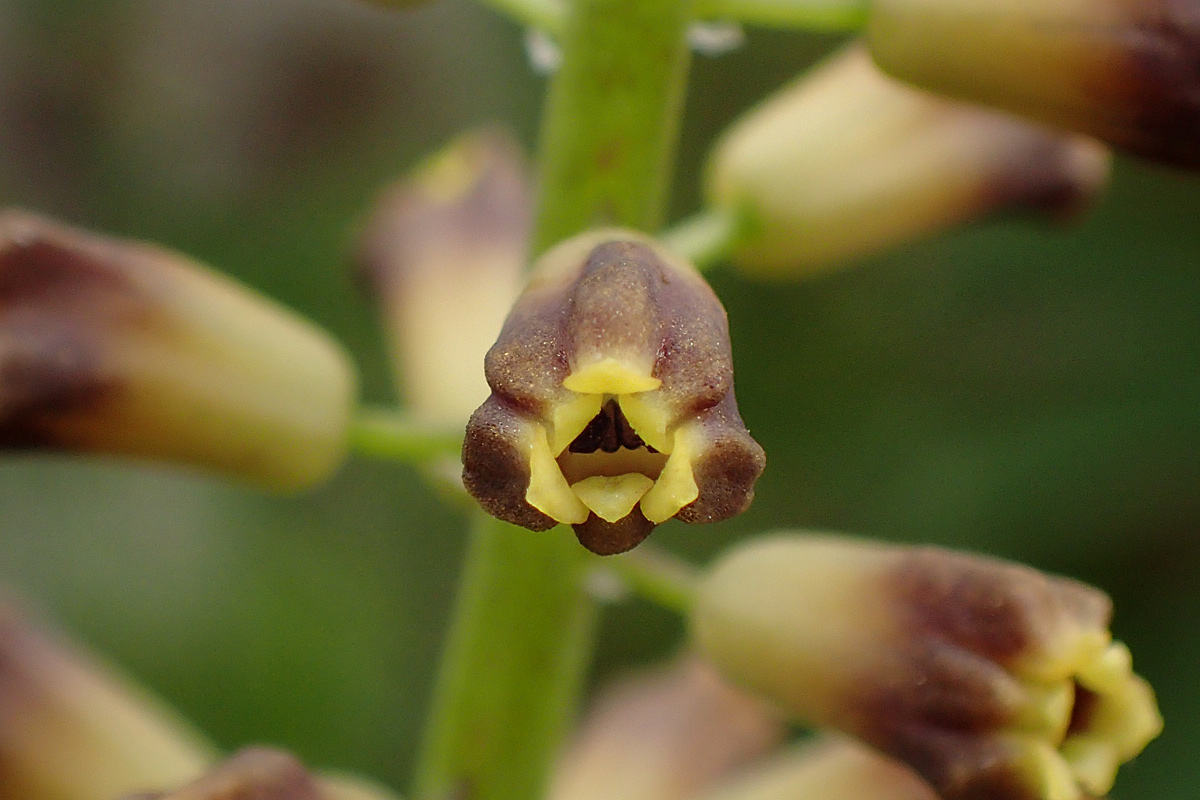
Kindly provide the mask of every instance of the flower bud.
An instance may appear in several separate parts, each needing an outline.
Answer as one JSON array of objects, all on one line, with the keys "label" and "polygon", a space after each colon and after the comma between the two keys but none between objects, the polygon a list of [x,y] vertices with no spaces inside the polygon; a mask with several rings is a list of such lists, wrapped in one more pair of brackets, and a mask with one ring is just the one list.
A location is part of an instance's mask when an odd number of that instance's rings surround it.
[{"label": "flower bud", "polygon": [[751,502],[754,484],[765,464],[763,452],[747,431],[737,411],[727,319],[719,300],[693,267],[642,234],[623,230],[600,230],[575,237],[550,250],[535,266],[532,280],[514,306],[485,361],[485,375],[493,393],[470,419],[463,448],[464,485],[491,515],[533,530],[545,530],[558,523],[572,524],[583,546],[599,554],[619,553],[636,545],[658,524],[674,516],[686,522],[713,522],[741,513]]},{"label": "flower bud", "polygon": [[765,276],[787,276],[817,271],[1003,210],[1032,209],[1064,217],[1083,209],[1107,182],[1110,158],[1106,148],[1093,140],[1063,133],[977,107],[951,102],[906,86],[880,73],[861,46],[851,46],[751,111],[725,134],[712,153],[706,178],[707,202],[718,207],[748,212],[752,230],[733,256],[738,267]]},{"label": "flower bud", "polygon": [[575,739],[558,765],[548,797],[552,800],[691,800],[729,773],[781,742],[785,731],[763,702],[730,686],[706,663],[690,656],[665,669],[622,681],[605,691],[591,707]]},{"label": "flower bud", "polygon": [[29,626],[9,605],[0,605],[0,748],[1,796],[26,800],[108,800],[148,786],[176,785],[199,775],[214,756],[208,746],[170,712],[88,658]]},{"label": "flower bud", "polygon": [[862,800],[940,800],[931,787],[911,770],[851,740],[838,737],[803,744],[766,763],[756,765],[739,778],[716,792],[704,796],[704,800]]},{"label": "flower bud", "polygon": [[346,355],[326,335],[281,307],[177,254],[147,244],[104,238],[20,211],[0,212],[0,449],[48,448],[113,453],[181,462],[233,474],[271,489],[306,488],[328,477],[343,460],[356,379]]},{"label": "flower bud", "polygon": [[520,290],[531,224],[532,189],[518,146],[506,135],[490,130],[464,135],[411,176],[388,190],[380,200],[361,238],[358,254],[360,268],[376,291],[381,304],[399,389],[412,413],[422,421],[461,425],[489,394],[479,366]]},{"label": "flower bud", "polygon": [[1118,766],[1137,754],[1162,728],[1151,687],[1132,672],[1129,650],[1109,635],[1110,601],[1098,590],[1014,564],[936,549],[884,545],[836,537],[792,536],[755,541],[722,558],[700,585],[692,623],[696,641],[724,672],[775,699],[803,722],[841,729],[912,765],[947,800],[987,797],[999,800],[1072,800],[1108,792]]},{"label": "flower bud", "polygon": [[1060,127],[1084,132],[1136,153],[1171,164],[1200,169],[1200,9],[1193,0],[873,0],[867,30],[871,52],[880,66],[895,77],[952,97],[996,107]]}]

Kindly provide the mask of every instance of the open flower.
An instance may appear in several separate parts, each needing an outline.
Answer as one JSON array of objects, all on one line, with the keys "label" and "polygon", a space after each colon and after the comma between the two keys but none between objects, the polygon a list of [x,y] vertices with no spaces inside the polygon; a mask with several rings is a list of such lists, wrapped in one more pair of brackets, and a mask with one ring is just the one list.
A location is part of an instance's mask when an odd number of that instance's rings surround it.
[{"label": "open flower", "polygon": [[720,302],[695,269],[644,235],[624,230],[602,230],[581,235],[556,246],[538,261],[530,284],[518,300],[484,363],[491,395],[470,419],[463,448],[464,485],[488,512],[501,519],[539,531],[560,523],[572,524],[580,541],[593,552],[610,555],[634,547],[658,524],[674,516],[686,522],[710,522],[736,515],[749,505],[766,459],[737,412],[727,319]]},{"label": "open flower", "polygon": [[1087,207],[1108,181],[1109,149],[1096,141],[976,106],[950,101],[904,84],[880,72],[861,45],[854,44],[766,100],[738,121],[720,140],[709,159],[705,189],[710,205],[749,213],[753,228],[734,252],[734,264],[750,273],[773,277],[809,274],[998,212],[1029,209],[1065,218]]},{"label": "open flower", "polygon": [[1010,563],[936,549],[885,545],[834,537],[794,536],[764,539],[739,548],[720,560],[700,585],[692,621],[696,641],[725,673],[772,697],[803,722],[845,730],[916,768],[945,799],[1072,800],[1109,791],[1119,765],[1136,755],[1160,731],[1162,723],[1149,685],[1132,672],[1129,650],[1109,635],[1110,601],[1099,590]]},{"label": "open flower", "polygon": [[0,212],[0,449],[56,449],[129,455],[188,464],[238,476],[269,488],[288,490],[309,487],[328,477],[344,461],[350,413],[356,394],[356,377],[348,357],[327,335],[278,305],[176,253],[149,244],[106,238],[21,211]]},{"label": "open flower", "polygon": [[1064,128],[1081,131],[1150,158],[1193,169],[1200,167],[1200,10],[1194,0],[876,0],[871,4],[867,34],[873,57],[885,71],[905,81],[956,98],[989,105]]}]

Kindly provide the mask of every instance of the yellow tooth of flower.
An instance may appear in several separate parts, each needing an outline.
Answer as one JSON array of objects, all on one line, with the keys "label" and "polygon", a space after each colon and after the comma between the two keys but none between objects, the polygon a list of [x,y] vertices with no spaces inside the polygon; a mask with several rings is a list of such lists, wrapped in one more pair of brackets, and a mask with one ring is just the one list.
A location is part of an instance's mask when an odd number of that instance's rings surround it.
[{"label": "yellow tooth of flower", "polygon": [[643,392],[658,389],[661,385],[661,380],[650,375],[650,368],[636,365],[610,356],[601,360],[576,369],[562,382],[565,389],[582,393],[601,394],[621,394]]},{"label": "yellow tooth of flower", "polygon": [[1163,724],[1152,689],[1146,681],[1132,672],[1128,648],[1123,643],[1114,643],[1093,667],[1080,674],[1079,684],[1095,694],[1086,725],[1082,731],[1068,736],[1067,743],[1077,739],[1084,740],[1094,737],[1111,743],[1116,753],[1124,760],[1132,757],[1161,732]]},{"label": "yellow tooth of flower", "polygon": [[662,453],[671,453],[673,443],[667,433],[667,426],[670,415],[661,400],[648,393],[646,394],[625,394],[620,396],[618,402],[623,414],[635,432],[646,444]]},{"label": "yellow tooth of flower", "polygon": [[654,480],[639,473],[628,473],[623,475],[611,477],[596,475],[573,484],[571,488],[581,501],[599,517],[605,521],[614,523],[626,517],[654,484]]},{"label": "yellow tooth of flower", "polygon": [[603,394],[583,394],[573,399],[565,401],[554,407],[552,423],[554,431],[551,453],[556,457],[562,453],[600,411],[604,401]]},{"label": "yellow tooth of flower", "polygon": [[1062,757],[1066,760],[1079,784],[1090,793],[1098,796],[1106,794],[1114,783],[1120,760],[1111,743],[1094,739],[1075,738],[1063,744],[1060,750]]},{"label": "yellow tooth of flower", "polygon": [[569,524],[578,524],[586,521],[589,515],[589,509],[571,489],[563,475],[551,451],[545,429],[538,425],[532,437],[530,459],[530,480],[525,499],[531,506],[559,522]]},{"label": "yellow tooth of flower", "polygon": [[1112,642],[1094,660],[1079,669],[1079,682],[1088,688],[1098,692],[1118,690],[1127,680],[1132,671],[1132,655],[1127,646],[1120,642]]},{"label": "yellow tooth of flower", "polygon": [[1071,769],[1054,747],[1045,741],[1022,737],[1011,737],[1009,744],[1015,752],[1012,762],[1019,776],[1029,783],[1037,800],[1082,800],[1082,792]]},{"label": "yellow tooth of flower", "polygon": [[1016,723],[1020,728],[1044,735],[1052,740],[1060,740],[1065,734],[1070,723],[1076,695],[1073,683],[1065,681],[1054,684],[1024,687],[1029,700]]},{"label": "yellow tooth of flower", "polygon": [[674,446],[666,464],[654,485],[641,500],[641,511],[649,521],[658,524],[670,518],[699,496],[699,490],[692,471],[691,462],[695,446],[689,439],[686,429],[682,428],[676,432]]}]

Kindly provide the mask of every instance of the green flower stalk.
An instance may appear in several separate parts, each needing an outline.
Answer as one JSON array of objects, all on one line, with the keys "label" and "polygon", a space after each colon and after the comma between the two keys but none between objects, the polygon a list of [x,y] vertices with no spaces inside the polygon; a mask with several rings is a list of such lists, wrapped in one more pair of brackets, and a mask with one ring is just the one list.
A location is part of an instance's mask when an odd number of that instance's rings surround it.
[{"label": "green flower stalk", "polygon": [[764,702],[727,684],[708,663],[687,655],[667,667],[621,680],[603,692],[589,709],[575,737],[557,766],[547,800],[691,800],[782,742],[785,730]]},{"label": "green flower stalk", "polygon": [[884,70],[898,78],[951,97],[992,106],[1058,126],[1087,133],[1141,155],[1181,167],[1200,169],[1200,11],[1192,0],[876,0],[872,4],[866,33],[874,59]]},{"label": "green flower stalk", "polygon": [[356,377],[347,355],[328,336],[276,304],[178,254],[147,244],[106,238],[23,212],[0,213],[0,448],[65,450],[124,455],[192,465],[234,476],[274,490],[299,490],[326,480],[344,460],[350,412],[356,398]]},{"label": "green flower stalk", "polygon": [[1087,207],[1108,182],[1110,156],[1106,147],[1091,139],[1061,132],[978,107],[949,101],[904,85],[878,71],[861,45],[852,45],[757,106],[725,133],[710,156],[705,185],[709,206],[748,217],[747,233],[737,242],[732,261],[742,270],[760,277],[786,278],[819,272],[945,229],[1002,211],[1032,210],[1063,219]]},{"label": "green flower stalk", "polygon": [[522,285],[531,224],[533,198],[528,171],[515,141],[495,129],[467,133],[382,195],[361,236],[357,252],[358,266],[379,300],[400,391],[414,420],[461,425],[489,394],[480,366]]},{"label": "green flower stalk", "polygon": [[1131,671],[1130,652],[1108,634],[1111,603],[1099,590],[1013,564],[931,548],[893,546],[828,536],[778,536],[743,545],[721,559],[700,584],[691,621],[696,643],[727,675],[776,700],[801,722],[847,731],[915,768],[945,799],[1072,800],[1108,793],[1119,765],[1135,756],[1162,728],[1151,687]]},{"label": "green flower stalk", "polygon": [[765,464],[762,450],[750,436],[737,412],[727,320],[719,300],[693,267],[642,234],[613,228],[589,233],[561,243],[537,262],[531,282],[514,307],[484,365],[492,394],[470,420],[463,448],[464,485],[491,515],[534,530],[545,530],[559,523],[572,524],[581,543],[603,556],[628,550],[644,539],[655,526],[674,516],[686,522],[711,522],[739,514],[752,501],[754,484]]},{"label": "green flower stalk", "polygon": [[807,742],[747,770],[721,789],[703,796],[704,800],[863,800],[940,800],[932,788],[910,769],[850,739],[827,737],[814,742]]}]

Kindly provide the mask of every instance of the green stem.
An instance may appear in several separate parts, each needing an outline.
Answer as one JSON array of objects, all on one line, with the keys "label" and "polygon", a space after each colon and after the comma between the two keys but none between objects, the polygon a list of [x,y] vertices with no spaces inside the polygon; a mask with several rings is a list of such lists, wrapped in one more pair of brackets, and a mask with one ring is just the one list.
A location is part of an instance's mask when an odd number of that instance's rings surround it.
[{"label": "green stem", "polygon": [[363,409],[352,422],[349,434],[350,449],[360,455],[388,460],[411,462],[423,462],[446,456],[457,457],[461,449],[463,434],[461,428],[450,429],[431,427],[406,417],[399,410],[383,409]]},{"label": "green stem", "polygon": [[699,16],[708,19],[725,19],[768,27],[789,28],[818,32],[846,32],[860,30],[866,23],[869,7],[867,0],[696,0],[696,11]]},{"label": "green stem", "polygon": [[581,589],[587,565],[571,532],[561,527],[538,534],[493,519],[480,512],[476,514],[452,626],[432,706],[432,713],[417,776],[416,797],[443,800],[541,797],[546,771],[569,722],[584,677],[591,650],[597,608]]},{"label": "green stem", "polygon": [[640,597],[684,615],[689,612],[693,603],[698,576],[695,568],[668,552],[650,545],[644,544],[634,551],[605,560],[601,566],[610,569],[631,590]]},{"label": "green stem", "polygon": [[485,4],[491,6],[521,24],[537,29],[554,36],[561,35],[566,15],[566,6],[563,0],[481,0]]},{"label": "green stem", "polygon": [[746,234],[750,226],[749,216],[729,209],[707,208],[659,233],[660,240],[671,250],[686,258],[702,271],[712,267],[726,259]]},{"label": "green stem", "polygon": [[[566,529],[535,533],[483,518],[473,530],[469,554],[417,771],[417,797],[421,800],[535,800],[543,795],[549,769],[576,709],[594,638],[596,608],[584,590],[591,559]],[[541,200],[534,236],[538,250],[596,224],[613,224],[654,231],[662,217],[682,108],[689,53],[685,41],[691,0],[573,0],[562,32],[563,61],[550,90],[541,139]]]},{"label": "green stem", "polygon": [[550,90],[541,140],[541,186],[534,247],[538,253],[560,240],[591,227],[616,224],[653,232],[660,226],[673,167],[689,62],[685,31],[691,19],[691,0],[575,0],[563,37],[563,62]]}]

